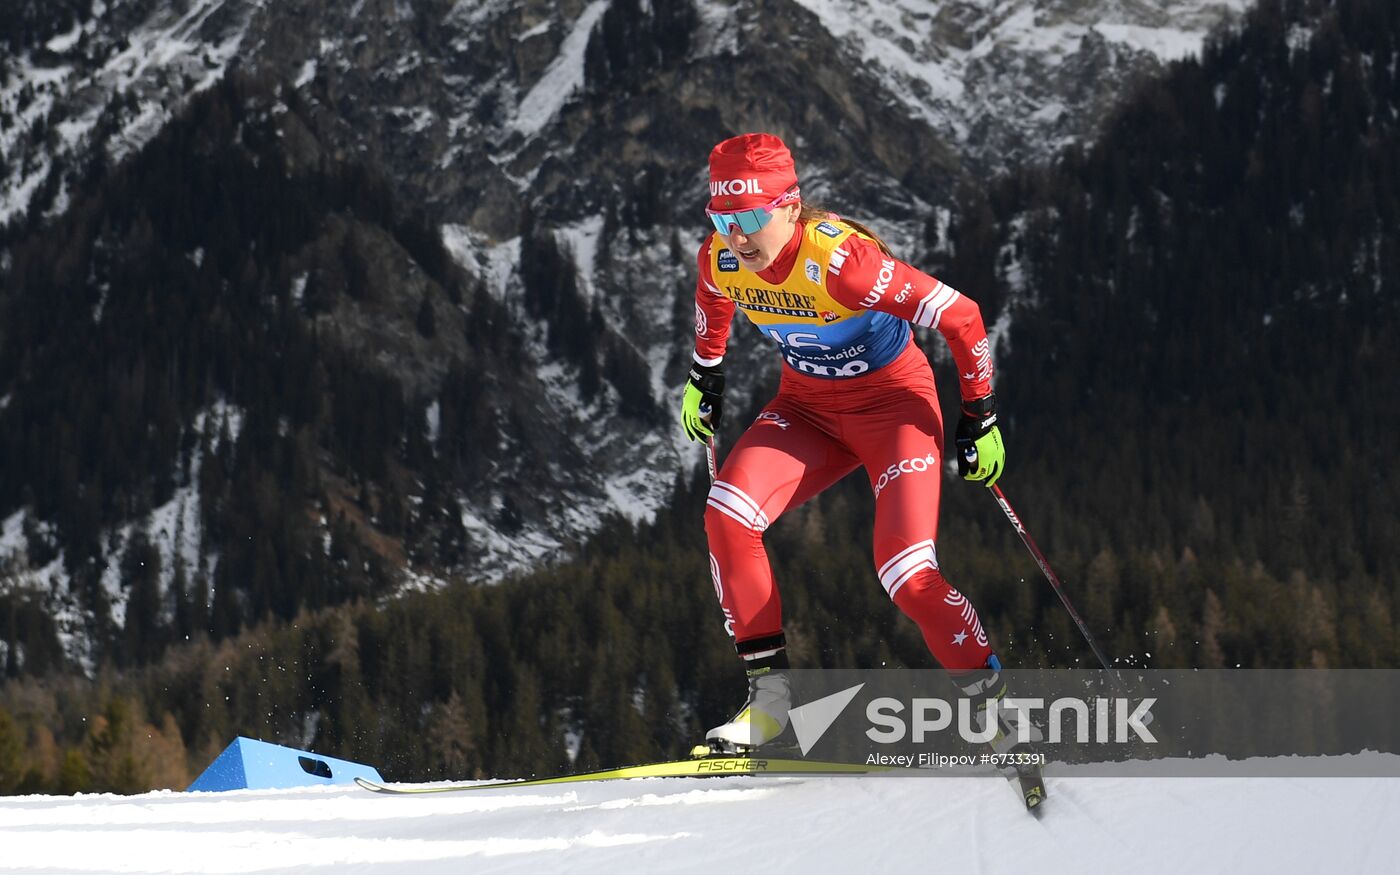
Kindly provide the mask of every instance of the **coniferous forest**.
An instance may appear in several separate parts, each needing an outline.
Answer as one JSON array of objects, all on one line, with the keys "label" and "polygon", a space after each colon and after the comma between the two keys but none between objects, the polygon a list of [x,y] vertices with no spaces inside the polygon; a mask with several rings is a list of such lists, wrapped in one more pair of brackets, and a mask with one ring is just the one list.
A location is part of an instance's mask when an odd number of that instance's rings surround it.
[{"label": "coniferous forest", "polygon": [[[51,226],[23,225],[5,231],[13,260],[0,283],[0,511],[29,506],[52,527],[27,533],[31,563],[44,564],[57,541],[93,612],[103,610],[102,532],[184,489],[197,489],[218,568],[177,568],[169,606],[159,600],[155,551],[134,545],[120,574],[131,598],[84,668],[67,663],[56,624],[29,594],[0,586],[0,635],[10,656],[0,697],[0,793],[182,787],[238,733],[375,764],[391,779],[521,775],[679,754],[738,703],[743,683],[713,600],[701,522],[707,479],[703,470],[677,472],[672,504],[647,525],[613,520],[570,561],[492,586],[473,583],[448,493],[470,485],[489,459],[488,428],[529,420],[494,408],[517,337],[445,253],[435,233],[366,169],[255,141],[276,84],[233,79],[196,101],[189,115],[121,169],[90,168],[74,205]],[[1009,463],[1003,486],[1107,653],[1131,665],[1155,667],[1391,667],[1400,663],[1400,474],[1393,462],[1400,403],[1392,368],[1400,357],[1400,11],[1389,0],[1268,0],[1240,28],[1136,91],[1089,144],[957,196],[952,227],[928,226],[929,270],[980,301],[987,322],[1011,316],[997,377]],[[916,629],[889,604],[871,569],[870,491],[859,473],[772,528],[766,539],[783,592],[793,663],[803,666],[931,666]],[[973,598],[1004,662],[1017,666],[1087,666],[1093,659],[1004,518],[980,487],[946,479],[939,539],[945,573]],[[460,352],[441,393],[443,443],[430,452],[421,425],[427,399],[356,358],[317,316],[347,306],[375,307],[377,273],[412,264],[425,276],[404,319],[416,332],[414,355]],[[638,420],[669,428],[617,350],[589,347],[588,314],[549,243],[526,233],[528,306],[550,325],[549,345],[597,386],[613,383]],[[393,561],[431,561],[455,582],[443,591],[389,595]],[[939,373],[949,428],[957,395],[935,337],[922,337]],[[734,438],[761,397],[733,399],[720,447]],[[182,288],[180,300],[154,299],[151,288]],[[225,398],[242,416],[214,415]]]}]

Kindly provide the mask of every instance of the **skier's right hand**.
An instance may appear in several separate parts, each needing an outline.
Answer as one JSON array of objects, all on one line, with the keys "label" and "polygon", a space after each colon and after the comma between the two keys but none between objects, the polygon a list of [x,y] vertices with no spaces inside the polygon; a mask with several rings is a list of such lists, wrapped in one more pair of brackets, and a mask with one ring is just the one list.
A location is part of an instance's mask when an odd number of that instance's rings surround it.
[{"label": "skier's right hand", "polygon": [[710,366],[693,363],[684,392],[682,416],[683,429],[692,442],[712,437],[722,415],[722,396],[725,381],[722,370],[718,365]]},{"label": "skier's right hand", "polygon": [[989,488],[994,485],[1005,469],[1005,453],[1001,435],[997,422],[995,395],[989,394],[983,398],[964,402],[961,409],[961,415],[955,434],[955,442],[958,452],[957,460],[960,474],[966,480],[983,483]]}]

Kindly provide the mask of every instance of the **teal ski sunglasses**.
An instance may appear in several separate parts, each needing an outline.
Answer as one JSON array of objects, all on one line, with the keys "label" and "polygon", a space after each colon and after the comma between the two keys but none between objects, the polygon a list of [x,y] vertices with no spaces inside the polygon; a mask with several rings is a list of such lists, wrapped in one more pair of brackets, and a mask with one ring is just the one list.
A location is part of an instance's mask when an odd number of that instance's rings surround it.
[{"label": "teal ski sunglasses", "polygon": [[723,212],[706,209],[706,213],[716,230],[722,235],[730,235],[732,226],[737,225],[744,234],[753,234],[767,225],[771,219],[775,209],[797,198],[800,193],[799,189],[795,186],[780,194],[768,204],[763,206],[739,211]]}]

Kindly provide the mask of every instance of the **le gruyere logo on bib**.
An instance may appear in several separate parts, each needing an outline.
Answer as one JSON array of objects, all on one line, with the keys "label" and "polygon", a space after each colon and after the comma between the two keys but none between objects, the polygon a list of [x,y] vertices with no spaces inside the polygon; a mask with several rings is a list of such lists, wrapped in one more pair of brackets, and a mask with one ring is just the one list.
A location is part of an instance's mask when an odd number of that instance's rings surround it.
[{"label": "le gruyere logo on bib", "polygon": [[817,319],[818,315],[815,297],[786,291],[748,287],[726,286],[723,292],[743,310],[772,314],[787,317]]},{"label": "le gruyere logo on bib", "polygon": [[717,260],[718,270],[722,272],[737,272],[739,269],[739,263],[736,255],[728,249],[724,249],[719,252]]}]

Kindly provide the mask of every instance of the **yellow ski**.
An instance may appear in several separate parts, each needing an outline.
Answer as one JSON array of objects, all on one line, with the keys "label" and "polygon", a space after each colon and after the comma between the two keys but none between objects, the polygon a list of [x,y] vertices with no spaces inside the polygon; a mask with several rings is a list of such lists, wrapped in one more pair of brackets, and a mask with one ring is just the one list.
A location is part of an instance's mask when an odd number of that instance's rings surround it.
[{"label": "yellow ski", "polygon": [[745,756],[715,756],[702,758],[668,761],[567,775],[488,782],[424,786],[396,786],[374,782],[357,776],[354,781],[360,786],[377,793],[408,795],[545,786],[584,782],[657,777],[716,777],[730,775],[859,775],[884,770],[877,767],[855,764]]}]

